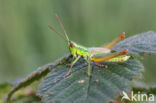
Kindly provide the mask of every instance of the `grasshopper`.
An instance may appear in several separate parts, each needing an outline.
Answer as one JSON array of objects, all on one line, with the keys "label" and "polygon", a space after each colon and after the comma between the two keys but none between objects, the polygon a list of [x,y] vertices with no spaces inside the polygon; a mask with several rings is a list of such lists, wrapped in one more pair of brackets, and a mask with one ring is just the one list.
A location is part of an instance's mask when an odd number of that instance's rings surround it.
[{"label": "grasshopper", "polygon": [[94,63],[98,65],[101,62],[113,62],[117,63],[119,62],[123,62],[127,61],[130,57],[131,56],[127,55],[128,53],[128,49],[123,50],[122,52],[117,52],[110,49],[118,43],[118,42],[124,38],[125,38],[125,33],[123,32],[121,33],[119,37],[118,37],[114,40],[106,45],[101,47],[97,47],[87,48],[72,41],[68,38],[66,31],[64,28],[64,27],[60,19],[56,13],[56,17],[59,24],[64,33],[64,35],[63,35],[57,31],[56,30],[55,28],[49,25],[47,26],[55,32],[66,41],[68,46],[69,50],[73,57],[73,60],[71,64],[70,63],[70,67],[65,77],[69,75],[70,75],[70,73],[74,64],[82,57],[88,64],[88,76],[91,76],[91,74],[90,61],[96,62]]}]

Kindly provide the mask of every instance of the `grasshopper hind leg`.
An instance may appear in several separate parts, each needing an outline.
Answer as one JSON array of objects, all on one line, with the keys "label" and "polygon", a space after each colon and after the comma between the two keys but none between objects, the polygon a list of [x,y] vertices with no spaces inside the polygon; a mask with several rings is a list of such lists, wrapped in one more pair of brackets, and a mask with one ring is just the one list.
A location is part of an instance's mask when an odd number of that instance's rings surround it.
[{"label": "grasshopper hind leg", "polygon": [[118,37],[114,40],[108,44],[102,47],[104,48],[111,49],[113,47],[124,38],[125,38],[125,32],[122,32],[119,37]]}]

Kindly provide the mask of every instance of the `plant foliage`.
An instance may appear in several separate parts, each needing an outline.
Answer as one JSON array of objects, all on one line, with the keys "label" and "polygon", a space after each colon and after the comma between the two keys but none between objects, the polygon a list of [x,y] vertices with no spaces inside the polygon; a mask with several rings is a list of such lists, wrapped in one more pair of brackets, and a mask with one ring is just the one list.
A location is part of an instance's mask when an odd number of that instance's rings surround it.
[{"label": "plant foliage", "polygon": [[[69,54],[66,56],[53,63],[51,63],[42,67],[27,77],[22,81],[17,84],[9,93],[7,97],[7,102],[10,99],[13,93],[22,88],[47,75],[41,83],[38,88],[37,92],[44,102],[49,103],[53,102],[54,103],[107,103],[107,102],[115,100],[118,94],[119,94],[123,91],[127,92],[131,90],[132,90],[132,86],[130,84],[133,79],[138,77],[140,78],[142,77],[141,70],[144,69],[142,63],[135,58],[133,58],[133,55],[138,55],[146,53],[149,54],[155,54],[156,52],[156,33],[149,31],[151,32],[146,32],[141,34],[130,37],[122,41],[116,45],[113,49],[113,50],[117,51],[121,51],[124,49],[128,49],[131,56],[132,56],[127,62],[119,63],[107,63],[105,62],[101,63],[101,66],[95,64],[95,63],[91,62],[92,73],[91,77],[87,75],[87,64],[82,58],[76,63],[72,69],[71,74],[71,75],[65,78],[64,76],[65,76],[69,68],[70,67],[66,65],[72,62],[72,56]],[[139,90],[138,86],[135,90]],[[151,89],[147,89],[147,91],[149,90]]]},{"label": "plant foliage", "polygon": [[56,103],[106,103],[112,100],[114,100],[117,94],[123,91],[127,91],[127,92],[131,89],[130,85],[130,81],[135,77],[140,77],[141,75],[138,70],[144,69],[142,65],[139,61],[132,59],[127,62],[118,64],[104,64],[107,65],[107,68],[101,67],[96,66],[93,62],[92,65],[92,76],[89,77],[87,74],[87,63],[86,63],[82,60],[77,63],[72,69],[72,73],[69,77],[65,78],[64,77],[68,70],[67,66],[65,64],[71,62],[70,60],[65,62],[66,63],[62,65],[61,65],[51,71],[48,75],[43,81],[40,85],[38,89],[41,97],[44,98],[45,102],[47,103],[51,102]]}]

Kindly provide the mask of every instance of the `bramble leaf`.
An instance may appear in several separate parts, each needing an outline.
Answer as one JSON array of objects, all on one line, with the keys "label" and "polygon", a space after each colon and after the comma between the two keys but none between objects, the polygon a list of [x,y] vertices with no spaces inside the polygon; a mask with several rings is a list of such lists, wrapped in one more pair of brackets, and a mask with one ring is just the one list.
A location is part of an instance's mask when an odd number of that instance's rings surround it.
[{"label": "bramble leaf", "polygon": [[15,85],[11,90],[11,92],[10,90],[7,96],[6,101],[8,102],[13,94],[18,90],[29,85],[35,81],[38,80],[47,74],[50,70],[49,71],[49,66],[45,67],[40,68],[36,71],[32,73],[27,77],[15,84]]},{"label": "bramble leaf", "polygon": [[2,83],[4,84],[0,84],[0,103],[4,103],[5,99],[4,96],[7,95],[8,91],[13,87],[13,85],[8,83]]},{"label": "bramble leaf", "polygon": [[7,102],[10,101],[11,96],[17,91],[22,88],[27,86],[40,79],[46,75],[51,71],[50,68],[51,66],[52,68],[58,65],[62,62],[69,58],[69,57],[72,55],[68,54],[67,55],[57,60],[56,62],[47,64],[47,65],[42,66],[44,67],[40,67],[35,71],[22,80],[17,82],[15,85],[9,92],[6,99]]},{"label": "bramble leaf", "polygon": [[[34,92],[33,88],[29,87],[29,88],[19,90],[14,96],[14,99],[13,97],[11,102],[8,103],[42,103],[41,100],[41,98],[37,96],[35,90]],[[2,83],[4,84],[0,84],[0,103],[6,103],[5,99],[8,92],[13,86],[12,84],[8,83]]]},{"label": "bramble leaf", "polygon": [[71,62],[71,60],[67,61],[63,64],[53,69],[52,70],[44,79],[40,85],[38,90],[40,95],[46,103],[52,102],[53,103],[106,103],[114,100],[118,93],[120,93],[123,91],[127,92],[131,89],[130,85],[130,81],[135,77],[140,77],[142,76],[140,72],[139,71],[144,68],[143,67],[141,63],[139,61],[132,59],[124,63],[113,64],[107,63],[103,63],[108,66],[107,67],[107,68],[97,66],[93,63],[91,63],[92,71],[92,76],[89,77],[87,74],[87,64],[82,58],[73,68],[70,76],[66,78],[64,78],[69,68],[65,65]]},{"label": "bramble leaf", "polygon": [[141,53],[154,54],[152,53],[156,54],[156,32],[148,31],[150,32],[146,32],[139,34],[133,36],[123,40],[117,44],[117,45],[113,47],[113,50],[120,51],[125,50],[123,49],[128,49],[129,53],[134,54],[143,54]]},{"label": "bramble leaf", "polygon": [[132,83],[133,91],[135,92],[139,92],[137,91],[145,93],[150,94],[156,95],[156,84],[147,84],[141,81],[136,80],[138,81],[133,81]]}]

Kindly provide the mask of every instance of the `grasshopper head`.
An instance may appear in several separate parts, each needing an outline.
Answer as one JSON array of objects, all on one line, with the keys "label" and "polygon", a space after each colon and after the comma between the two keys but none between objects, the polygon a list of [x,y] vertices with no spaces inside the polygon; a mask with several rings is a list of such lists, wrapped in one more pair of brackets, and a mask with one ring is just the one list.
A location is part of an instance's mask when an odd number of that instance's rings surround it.
[{"label": "grasshopper head", "polygon": [[69,46],[70,48],[74,48],[75,47],[75,43],[71,41],[69,41]]},{"label": "grasshopper head", "polygon": [[76,43],[72,41],[69,41],[68,45],[70,50],[70,51],[76,48]]}]

